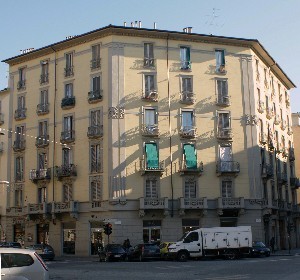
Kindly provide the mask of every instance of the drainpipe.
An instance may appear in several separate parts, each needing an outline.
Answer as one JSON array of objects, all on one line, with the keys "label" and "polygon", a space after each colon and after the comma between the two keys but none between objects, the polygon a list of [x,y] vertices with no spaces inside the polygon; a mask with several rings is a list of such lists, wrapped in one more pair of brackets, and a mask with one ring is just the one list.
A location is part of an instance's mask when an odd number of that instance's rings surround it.
[{"label": "drainpipe", "polygon": [[171,102],[170,89],[169,70],[169,33],[167,36],[167,81],[168,101],[168,107],[169,127],[169,144],[170,164],[170,174],[171,194],[171,217],[175,216],[174,215],[174,198],[173,179],[173,167],[172,150],[172,146],[171,127]]},{"label": "drainpipe", "polygon": [[[55,87],[54,92],[53,111],[53,154],[52,173],[52,207],[54,207],[55,197],[55,179],[54,181],[55,175],[55,160],[56,140],[56,108],[57,88],[57,79],[56,75],[57,69],[57,55],[56,50],[52,47],[51,47],[55,54],[55,58],[54,60],[55,64],[54,73],[54,77]],[[55,224],[54,220],[55,216],[52,217],[53,224]],[[54,213],[54,210],[56,209],[52,209],[52,213]]]}]

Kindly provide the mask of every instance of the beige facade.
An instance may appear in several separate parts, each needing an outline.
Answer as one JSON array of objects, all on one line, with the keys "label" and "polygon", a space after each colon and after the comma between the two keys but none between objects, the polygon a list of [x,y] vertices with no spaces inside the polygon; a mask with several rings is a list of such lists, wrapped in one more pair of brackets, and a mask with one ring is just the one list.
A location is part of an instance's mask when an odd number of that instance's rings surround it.
[{"label": "beige facade", "polygon": [[197,227],[218,226],[251,225],[254,238],[268,242],[273,235],[279,248],[287,248],[289,240],[296,247],[300,241],[296,240],[297,226],[288,241],[287,224],[296,223],[298,211],[295,186],[289,180],[294,160],[289,153],[293,146],[289,100],[289,90],[295,86],[281,69],[257,41],[243,39],[200,35],[186,32],[171,32],[128,27],[108,26],[4,61],[10,65],[10,93],[14,115],[10,129],[14,132],[11,141],[10,181],[14,189],[8,202],[6,235],[8,239],[22,240],[27,244],[35,242],[49,242],[58,254],[90,255],[94,253],[98,242],[107,243],[107,237],[103,233],[103,224],[111,222],[114,230],[109,240],[119,244],[128,237],[132,244],[153,240],[170,241],[178,239],[184,231]]},{"label": "beige facade", "polygon": [[[300,113],[292,113],[292,123],[293,135],[294,139],[299,139],[300,135]],[[294,146],[294,151],[296,160],[295,161],[295,172],[296,176],[295,176],[297,184],[298,184],[299,187],[299,181],[298,177],[300,176],[300,164],[298,155],[300,155],[300,146],[299,141],[295,141]],[[298,189],[297,194],[297,201],[300,201],[300,193]]]}]

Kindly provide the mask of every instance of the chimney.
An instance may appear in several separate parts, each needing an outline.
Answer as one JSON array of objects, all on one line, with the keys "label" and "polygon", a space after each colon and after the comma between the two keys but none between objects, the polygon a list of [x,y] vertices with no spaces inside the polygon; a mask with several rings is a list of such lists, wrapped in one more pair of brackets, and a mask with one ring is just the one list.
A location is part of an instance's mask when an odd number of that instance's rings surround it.
[{"label": "chimney", "polygon": [[142,26],[142,25],[141,21],[139,21],[138,26],[140,29]]},{"label": "chimney", "polygon": [[156,29],[157,28],[156,23],[155,21],[154,23],[154,29]]},{"label": "chimney", "polygon": [[183,32],[186,33],[192,33],[192,27],[185,27],[184,29],[183,27]]},{"label": "chimney", "polygon": [[126,27],[127,23],[125,21],[124,23],[124,27]]}]

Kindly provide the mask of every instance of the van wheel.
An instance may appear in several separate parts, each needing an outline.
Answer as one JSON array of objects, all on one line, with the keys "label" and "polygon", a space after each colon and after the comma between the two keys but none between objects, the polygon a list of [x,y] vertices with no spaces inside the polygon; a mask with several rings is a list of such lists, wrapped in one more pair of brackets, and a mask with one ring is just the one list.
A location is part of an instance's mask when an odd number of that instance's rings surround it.
[{"label": "van wheel", "polygon": [[229,260],[233,260],[237,258],[237,253],[233,250],[227,249],[229,250],[225,250],[224,255],[225,253],[225,258]]},{"label": "van wheel", "polygon": [[188,253],[184,251],[180,252],[179,252],[177,256],[177,260],[182,262],[186,262],[188,258]]}]

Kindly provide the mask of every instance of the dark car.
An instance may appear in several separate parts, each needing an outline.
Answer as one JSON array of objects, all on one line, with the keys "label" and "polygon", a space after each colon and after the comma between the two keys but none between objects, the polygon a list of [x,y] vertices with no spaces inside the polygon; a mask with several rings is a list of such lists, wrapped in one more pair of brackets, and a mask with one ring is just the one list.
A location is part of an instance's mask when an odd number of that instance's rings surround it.
[{"label": "dark car", "polygon": [[259,241],[253,241],[251,251],[251,256],[254,257],[258,257],[262,256],[269,257],[270,255],[270,250],[263,242]]},{"label": "dark car", "polygon": [[54,250],[50,245],[46,244],[34,244],[29,246],[25,248],[28,249],[36,251],[43,260],[54,260],[55,256],[55,254]]},{"label": "dark car", "polygon": [[18,242],[1,242],[0,245],[0,247],[7,248],[22,248],[22,245]]},{"label": "dark car", "polygon": [[130,261],[135,260],[142,261],[148,259],[159,259],[161,258],[160,249],[158,245],[157,244],[149,243],[145,243],[143,244],[139,244],[129,250],[128,255],[128,260]]},{"label": "dark car", "polygon": [[108,262],[109,261],[117,261],[126,260],[127,258],[127,254],[123,247],[119,244],[107,244],[103,249],[99,249],[98,251],[99,259],[100,262],[104,261]]}]

